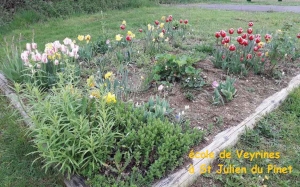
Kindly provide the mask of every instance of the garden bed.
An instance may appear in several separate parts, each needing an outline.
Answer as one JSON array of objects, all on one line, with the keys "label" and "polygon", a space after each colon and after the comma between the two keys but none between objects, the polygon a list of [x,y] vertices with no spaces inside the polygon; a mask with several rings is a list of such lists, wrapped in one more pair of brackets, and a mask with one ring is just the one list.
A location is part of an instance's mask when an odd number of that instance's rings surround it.
[{"label": "garden bed", "polygon": [[[284,31],[277,31],[271,43],[271,34],[265,34],[265,42],[261,42],[260,34],[253,35],[253,22],[248,23],[247,34],[239,27],[236,38],[233,29],[229,29],[230,37],[223,29],[215,34],[217,40],[216,44],[191,45],[194,36],[190,36],[188,20],[174,20],[171,14],[167,17],[163,16],[161,24],[157,19],[154,25],[148,24],[144,29],[139,29],[141,40],[134,41],[136,35],[126,28],[126,20],[122,22],[120,28],[125,36],[116,35],[114,43],[102,36],[93,42],[90,35],[79,35],[76,41],[66,37],[62,44],[58,41],[46,44],[43,55],[38,52],[36,43],[26,43],[26,50],[20,55],[12,46],[11,57],[14,61],[4,66],[4,72],[10,79],[23,84],[15,84],[16,96],[9,90],[6,82],[2,82],[5,93],[14,97],[15,104],[20,110],[26,109],[34,124],[30,128],[39,156],[44,160],[46,169],[56,167],[64,175],[80,174],[91,183],[105,185],[125,186],[148,185],[183,165],[190,163],[187,154],[190,149],[198,150],[205,149],[218,152],[222,148],[237,141],[238,135],[250,120],[252,126],[256,117],[273,107],[273,99],[267,99],[259,111],[255,110],[264,99],[287,86],[290,80],[300,72],[297,46],[295,47],[288,35],[288,28]],[[228,136],[233,134],[235,138],[226,143]],[[277,94],[279,100],[275,101],[276,106],[283,98]],[[208,58],[198,59],[204,52]],[[25,105],[22,109],[16,99]],[[186,176],[185,168],[181,172]],[[194,165],[200,162],[193,160]],[[218,146],[213,141],[214,136]],[[284,44],[290,44],[287,48]]]}]

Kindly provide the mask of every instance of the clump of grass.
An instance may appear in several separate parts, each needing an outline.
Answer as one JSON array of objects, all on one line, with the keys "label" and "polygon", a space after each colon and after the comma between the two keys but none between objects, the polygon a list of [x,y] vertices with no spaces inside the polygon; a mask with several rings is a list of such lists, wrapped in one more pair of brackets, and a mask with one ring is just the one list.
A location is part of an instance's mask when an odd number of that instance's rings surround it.
[{"label": "clump of grass", "polygon": [[[40,162],[36,162],[32,164],[33,160],[36,159],[37,155],[29,155],[27,154],[36,150],[29,141],[30,141],[26,136],[26,127],[24,127],[17,114],[12,111],[12,108],[7,110],[1,110],[0,113],[0,170],[0,180],[1,186],[12,186],[16,187],[35,186],[62,186],[62,180],[61,176],[56,175],[53,171],[49,171],[46,175]],[[8,104],[5,97],[1,95],[2,93],[0,92],[0,108],[7,108]]]}]

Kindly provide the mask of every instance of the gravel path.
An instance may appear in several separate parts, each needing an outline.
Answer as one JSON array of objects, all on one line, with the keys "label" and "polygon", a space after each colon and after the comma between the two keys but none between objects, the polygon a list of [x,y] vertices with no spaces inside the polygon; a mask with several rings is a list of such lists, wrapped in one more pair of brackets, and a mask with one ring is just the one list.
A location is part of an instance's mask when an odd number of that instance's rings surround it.
[{"label": "gravel path", "polygon": [[300,4],[299,2],[299,6],[287,6],[267,5],[241,5],[221,4],[200,4],[174,5],[177,7],[182,7],[182,8],[186,7],[190,7],[212,9],[228,10],[241,11],[245,11],[264,12],[287,12],[300,13]]}]

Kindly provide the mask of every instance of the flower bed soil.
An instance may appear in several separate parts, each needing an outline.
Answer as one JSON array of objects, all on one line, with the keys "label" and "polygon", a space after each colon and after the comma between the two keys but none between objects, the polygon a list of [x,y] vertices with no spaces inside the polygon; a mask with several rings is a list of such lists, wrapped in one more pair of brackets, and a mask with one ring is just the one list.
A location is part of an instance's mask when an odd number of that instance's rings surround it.
[{"label": "flower bed soil", "polygon": [[[191,91],[195,96],[195,100],[191,102],[185,98],[184,94],[186,90],[182,89],[179,83],[174,86],[171,91],[162,92],[158,92],[156,88],[152,88],[144,92],[138,93],[133,100],[138,103],[147,102],[150,97],[158,94],[162,97],[164,96],[169,102],[171,107],[174,108],[174,113],[185,111],[184,116],[191,121],[190,125],[195,128],[199,128],[208,131],[210,122],[213,126],[213,129],[208,133],[206,135],[203,142],[199,143],[197,147],[193,147],[194,150],[200,150],[210,144],[215,136],[220,132],[237,125],[252,113],[262,102],[266,98],[286,87],[291,79],[300,73],[300,60],[295,61],[282,64],[277,69],[284,73],[282,79],[277,79],[262,75],[255,75],[250,73],[246,76],[233,76],[236,80],[235,85],[237,90],[237,94],[233,101],[218,106],[212,105],[211,101],[213,93],[213,87],[209,84],[204,86],[202,90],[196,91]],[[203,70],[202,74],[206,82],[210,83],[214,81],[225,81],[227,74],[222,70],[215,68],[210,60],[197,62],[197,67]],[[185,110],[185,106],[189,106],[189,109]],[[188,155],[186,155],[186,160],[189,160]],[[131,79],[136,80],[136,77]],[[131,84],[138,84],[135,82]]]}]

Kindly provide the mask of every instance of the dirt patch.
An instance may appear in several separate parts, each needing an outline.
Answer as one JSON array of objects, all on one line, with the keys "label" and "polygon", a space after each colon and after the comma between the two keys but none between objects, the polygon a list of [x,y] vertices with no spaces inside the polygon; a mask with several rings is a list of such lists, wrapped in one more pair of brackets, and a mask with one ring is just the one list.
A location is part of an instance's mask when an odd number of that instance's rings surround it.
[{"label": "dirt patch", "polygon": [[[195,100],[191,102],[185,96],[186,90],[182,89],[179,83],[176,84],[166,91],[158,92],[156,88],[151,88],[145,92],[137,93],[136,94],[133,100],[138,103],[147,102],[150,97],[158,94],[168,100],[175,114],[184,111],[184,117],[190,120],[192,127],[201,129],[208,132],[205,138],[205,142],[193,148],[199,150],[209,144],[215,136],[222,131],[238,124],[255,111],[256,107],[260,105],[263,100],[287,86],[292,77],[296,76],[300,72],[300,68],[295,63],[287,63],[283,66],[278,68],[285,75],[279,80],[261,75],[249,74],[245,77],[235,75],[233,76],[236,80],[235,84],[237,91],[237,95],[231,102],[216,106],[211,103],[213,92],[214,90],[210,84],[214,81],[225,81],[227,76],[225,72],[219,69],[214,68],[212,62],[208,60],[197,62],[197,67],[203,70],[202,75],[207,84],[200,90],[194,90],[190,91],[195,96]],[[187,105],[190,109],[185,109]],[[136,80],[134,77],[132,80]]]}]

